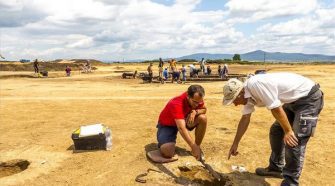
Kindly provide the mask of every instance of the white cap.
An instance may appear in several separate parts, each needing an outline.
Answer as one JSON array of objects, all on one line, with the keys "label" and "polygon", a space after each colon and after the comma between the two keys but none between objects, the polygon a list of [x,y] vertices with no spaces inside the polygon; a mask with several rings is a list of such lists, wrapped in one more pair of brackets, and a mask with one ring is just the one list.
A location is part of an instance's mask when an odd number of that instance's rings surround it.
[{"label": "white cap", "polygon": [[228,105],[232,103],[236,98],[239,94],[243,88],[243,83],[239,80],[235,78],[231,78],[223,88],[223,96],[224,94],[223,103],[224,105]]}]

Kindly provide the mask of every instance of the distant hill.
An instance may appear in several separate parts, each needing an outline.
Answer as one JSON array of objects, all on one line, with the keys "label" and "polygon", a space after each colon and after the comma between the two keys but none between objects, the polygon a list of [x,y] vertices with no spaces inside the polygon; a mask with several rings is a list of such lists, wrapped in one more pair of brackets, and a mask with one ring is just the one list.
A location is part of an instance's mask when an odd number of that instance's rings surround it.
[{"label": "distant hill", "polygon": [[[260,50],[256,50],[256,51],[240,54],[242,60],[251,61],[264,61],[264,57],[265,57],[265,61],[271,62],[275,61],[284,62],[313,62],[317,61],[326,62],[335,62],[335,56],[331,56],[318,54],[313,54],[293,53],[271,52],[267,52]],[[199,53],[195,53],[197,54],[193,54],[176,58],[179,60],[186,59],[190,59],[201,60],[202,58],[215,60],[213,59],[232,59],[233,55],[234,54],[219,54]]]},{"label": "distant hill", "polygon": [[105,65],[107,64],[103,62],[98,60],[92,59],[55,59],[57,60],[49,61],[50,62],[61,64],[63,63],[66,64],[72,64],[70,63],[77,64],[86,64],[87,62],[87,61],[92,65]]},{"label": "distant hill", "polygon": [[208,59],[232,59],[233,55],[234,54],[217,54],[201,53],[195,53],[197,54],[193,54],[177,58],[177,60],[188,59],[194,59],[199,61],[200,60],[203,58]]}]

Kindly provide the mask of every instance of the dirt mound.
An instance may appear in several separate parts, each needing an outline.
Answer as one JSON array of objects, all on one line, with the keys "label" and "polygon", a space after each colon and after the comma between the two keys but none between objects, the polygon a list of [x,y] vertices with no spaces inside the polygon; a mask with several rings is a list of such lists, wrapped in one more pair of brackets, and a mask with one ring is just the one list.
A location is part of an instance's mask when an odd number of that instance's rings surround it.
[{"label": "dirt mound", "polygon": [[74,63],[76,61],[64,60],[61,60],[57,61],[57,63]]},{"label": "dirt mound", "polygon": [[[73,59],[67,60],[61,59],[57,59],[57,60],[45,62],[39,62],[39,65],[41,70],[50,71],[64,71],[66,67],[66,66],[70,66],[72,70],[80,70],[82,67],[82,65],[87,63],[87,61],[91,64],[92,68],[92,70],[96,70],[98,68],[94,66],[108,66],[109,64],[101,62],[102,61],[91,59]],[[12,62],[1,62],[0,65],[0,71],[34,71],[33,64],[33,62],[28,63]]]},{"label": "dirt mound", "polygon": [[86,64],[87,62],[87,61],[92,65],[100,65],[104,66],[105,65],[109,65],[101,61],[93,59],[72,59],[69,61],[73,61],[73,63],[77,63]]},{"label": "dirt mound", "polygon": [[26,160],[18,159],[14,159],[9,161],[0,163],[0,178],[11,175],[16,174],[23,171],[27,169],[30,164],[30,162]]},{"label": "dirt mound", "polygon": [[57,60],[50,61],[48,62],[57,63],[79,63],[86,64],[87,62],[87,61],[91,64],[98,65],[102,65],[107,64],[103,62],[98,60],[92,59],[55,59]]},{"label": "dirt mound", "polygon": [[[41,62],[39,63],[41,71],[65,71],[66,66],[70,66],[72,70],[77,70],[81,69],[81,63],[63,63],[45,62]],[[25,64],[0,64],[0,70],[3,71],[34,71],[33,64],[31,63],[27,63]],[[92,69],[96,69],[96,67],[92,67]]]}]

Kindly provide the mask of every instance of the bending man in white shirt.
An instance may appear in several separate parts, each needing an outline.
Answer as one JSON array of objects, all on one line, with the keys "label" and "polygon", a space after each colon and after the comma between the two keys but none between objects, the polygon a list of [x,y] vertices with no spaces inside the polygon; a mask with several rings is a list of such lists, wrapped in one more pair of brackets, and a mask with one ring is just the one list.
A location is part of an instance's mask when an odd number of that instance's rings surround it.
[{"label": "bending man in white shirt", "polygon": [[291,73],[274,73],[270,74],[261,74],[253,76],[244,83],[236,79],[232,79],[228,81],[223,90],[224,94],[223,104],[227,105],[234,103],[235,106],[240,105],[244,105],[235,138],[228,154],[228,160],[231,155],[236,156],[239,143],[241,139],[248,127],[252,112],[254,112],[254,106],[265,107],[270,111],[276,120],[271,127],[270,132],[271,155],[269,161],[269,166],[265,168],[257,168],[255,173],[261,176],[270,176],[284,178],[281,185],[299,185],[299,178],[302,170],[306,146],[309,139],[314,133],[318,117],[323,107],[323,94],[318,85],[311,80],[303,76]]}]

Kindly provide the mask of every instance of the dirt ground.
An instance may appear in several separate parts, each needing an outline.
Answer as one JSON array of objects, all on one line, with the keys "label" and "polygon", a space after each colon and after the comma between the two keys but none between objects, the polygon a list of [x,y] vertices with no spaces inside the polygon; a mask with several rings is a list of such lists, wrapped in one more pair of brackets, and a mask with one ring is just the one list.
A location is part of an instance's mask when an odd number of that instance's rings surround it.
[{"label": "dirt ground", "polygon": [[[178,181],[184,174],[180,167],[184,166],[199,167],[201,164],[188,154],[189,148],[179,134],[177,140],[179,160],[168,164],[154,164],[148,161],[145,155],[146,151],[156,148],[156,123],[161,110],[170,98],[179,94],[186,90],[190,84],[157,84],[144,84],[138,79],[120,79],[120,71],[127,70],[133,70],[145,71],[146,64],[115,64],[99,67],[95,72],[88,74],[81,74],[77,71],[72,72],[72,77],[65,77],[65,72],[50,72],[50,78],[34,78],[33,72],[8,72],[0,71],[0,162],[16,159],[28,160],[30,164],[27,169],[19,173],[0,178],[0,185],[142,185],[134,181],[136,176],[146,172],[148,168],[163,171],[159,173],[154,171],[149,172],[146,185],[176,185],[184,183]],[[206,162],[218,172],[224,174],[236,185],[279,185],[281,179],[258,177],[254,171],[256,167],[267,165],[270,151],[268,136],[270,126],[273,120],[270,112],[263,108],[258,108],[253,115],[249,128],[239,146],[239,155],[227,161],[227,153],[234,137],[240,115],[241,107],[229,106],[223,107],[221,103],[222,99],[222,88],[225,82],[199,82],[206,90],[205,103],[208,109],[208,128],[202,147],[206,157]],[[269,65],[265,66],[239,65],[230,65],[231,73],[251,73],[258,69],[267,68],[270,72],[285,71],[298,73],[309,77],[320,84],[325,94],[325,106],[321,114],[316,131],[316,135],[309,140],[304,167],[301,178],[301,185],[335,185],[335,155],[334,151],[335,139],[335,111],[335,65]],[[113,145],[111,151],[95,151],[74,153],[70,134],[81,125],[103,123],[111,128]],[[242,173],[231,170],[233,165],[245,166],[247,172]]]}]

